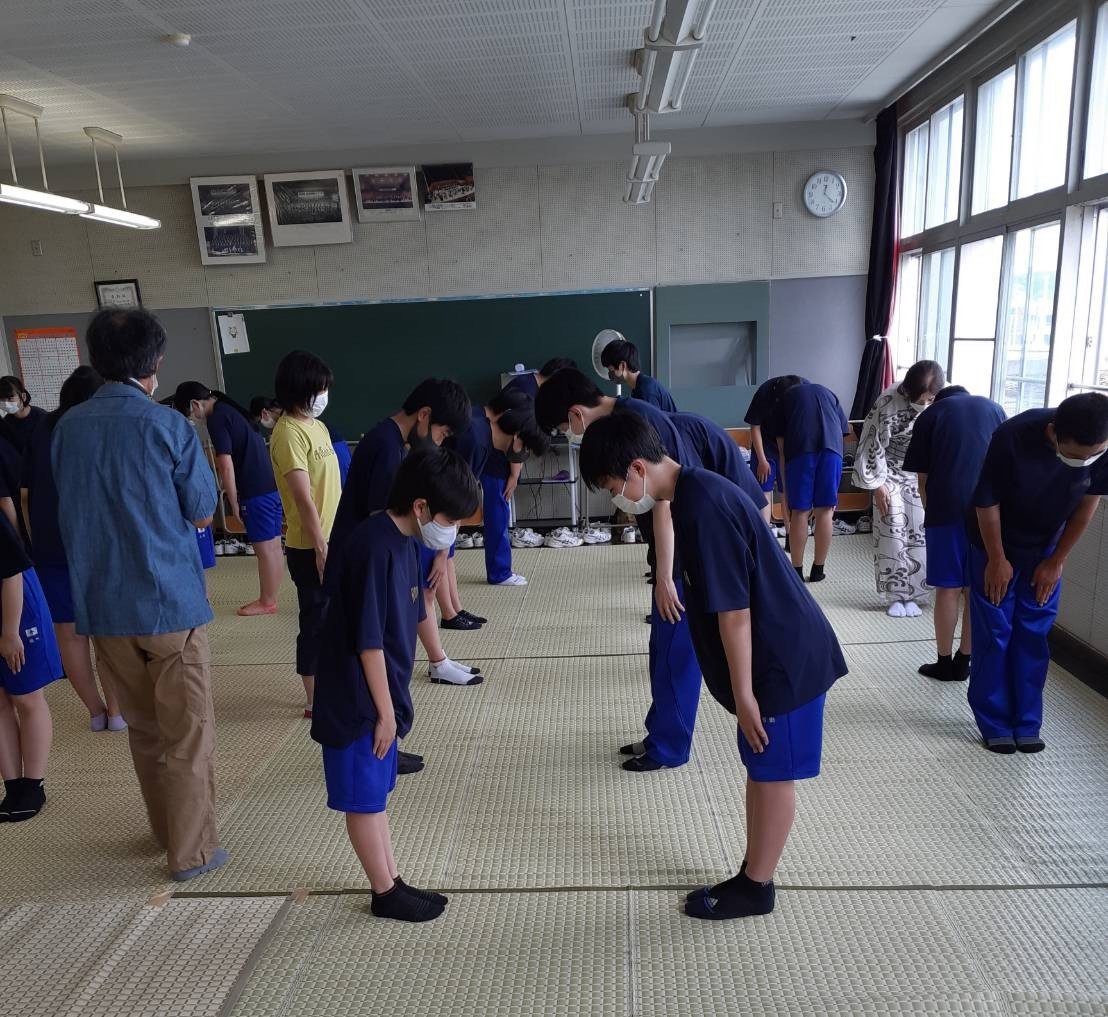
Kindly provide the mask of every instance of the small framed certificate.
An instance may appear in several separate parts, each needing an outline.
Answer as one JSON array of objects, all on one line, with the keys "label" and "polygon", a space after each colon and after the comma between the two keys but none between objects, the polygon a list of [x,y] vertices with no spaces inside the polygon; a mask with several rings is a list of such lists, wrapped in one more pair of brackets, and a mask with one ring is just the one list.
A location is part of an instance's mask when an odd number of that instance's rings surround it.
[{"label": "small framed certificate", "polygon": [[141,308],[141,301],[139,285],[136,279],[126,280],[96,281],[94,285],[99,308]]}]

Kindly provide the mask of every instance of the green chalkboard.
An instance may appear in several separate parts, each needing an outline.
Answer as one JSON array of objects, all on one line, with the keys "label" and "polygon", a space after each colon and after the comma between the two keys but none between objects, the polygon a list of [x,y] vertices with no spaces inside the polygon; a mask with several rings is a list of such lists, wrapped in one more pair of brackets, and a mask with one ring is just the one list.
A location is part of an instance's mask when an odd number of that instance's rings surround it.
[{"label": "green chalkboard", "polygon": [[591,375],[590,352],[594,336],[603,328],[618,329],[637,345],[649,371],[650,333],[650,290],[627,290],[517,296],[289,307],[243,310],[251,349],[247,354],[221,354],[225,388],[229,395],[244,404],[254,395],[272,395],[275,367],[285,353],[298,348],[314,352],[329,364],[336,377],[325,419],[349,440],[356,439],[383,417],[395,411],[412,388],[426,376],[450,376],[464,385],[475,404],[497,392],[500,373],[510,371],[517,362],[535,369],[552,356],[571,356]]}]

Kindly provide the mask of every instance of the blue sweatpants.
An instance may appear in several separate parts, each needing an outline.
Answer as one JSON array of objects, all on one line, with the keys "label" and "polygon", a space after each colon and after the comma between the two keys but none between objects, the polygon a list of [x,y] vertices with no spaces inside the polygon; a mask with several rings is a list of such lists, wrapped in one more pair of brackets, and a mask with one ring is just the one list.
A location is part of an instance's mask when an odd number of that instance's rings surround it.
[{"label": "blue sweatpants", "polygon": [[502,582],[512,576],[512,552],[509,534],[509,506],[504,497],[506,482],[503,478],[482,475],[480,479],[483,495],[483,534],[487,581],[491,584]]},{"label": "blue sweatpants", "polygon": [[1043,693],[1050,656],[1047,636],[1057,616],[1061,590],[1060,582],[1046,604],[1039,606],[1031,583],[1034,567],[1017,567],[1001,605],[993,605],[986,595],[984,586],[985,552],[971,546],[970,574],[973,650],[968,692],[968,700],[982,736],[987,739],[1003,737],[1037,737],[1041,732]]},{"label": "blue sweatpants", "polygon": [[[684,615],[676,625],[662,619],[654,600],[651,611],[651,629],[649,643],[649,666],[652,702],[645,721],[647,736],[644,742],[646,753],[655,761],[669,767],[685,765],[689,758],[700,696],[702,676],[696,657],[687,620]],[[675,578],[678,598],[684,600],[683,583]]]}]

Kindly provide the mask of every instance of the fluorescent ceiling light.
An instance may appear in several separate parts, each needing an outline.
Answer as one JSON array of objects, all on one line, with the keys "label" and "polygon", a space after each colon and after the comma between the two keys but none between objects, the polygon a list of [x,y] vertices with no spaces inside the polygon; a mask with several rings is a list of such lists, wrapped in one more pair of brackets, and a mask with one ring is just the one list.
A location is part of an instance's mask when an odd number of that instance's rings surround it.
[{"label": "fluorescent ceiling light", "polygon": [[636,66],[643,79],[635,103],[635,109],[659,114],[680,110],[696,56],[703,45],[707,24],[717,0],[655,0],[650,24],[644,33],[644,48],[636,53]]},{"label": "fluorescent ceiling light", "polygon": [[87,202],[43,191],[26,188],[11,184],[0,184],[0,202],[43,210],[74,214],[89,212],[90,207]]},{"label": "fluorescent ceiling light", "polygon": [[649,203],[656,182],[653,178],[648,180],[628,180],[626,191],[623,199],[625,203],[634,204],[642,204]]},{"label": "fluorescent ceiling light", "polygon": [[161,224],[159,220],[128,211],[96,204],[88,206],[89,211],[80,213],[82,218],[131,228],[147,230],[159,228]]},{"label": "fluorescent ceiling light", "polygon": [[648,181],[657,181],[663,163],[671,151],[671,144],[666,142],[638,142],[633,147],[633,159],[631,171],[628,176],[629,180],[640,182]]}]

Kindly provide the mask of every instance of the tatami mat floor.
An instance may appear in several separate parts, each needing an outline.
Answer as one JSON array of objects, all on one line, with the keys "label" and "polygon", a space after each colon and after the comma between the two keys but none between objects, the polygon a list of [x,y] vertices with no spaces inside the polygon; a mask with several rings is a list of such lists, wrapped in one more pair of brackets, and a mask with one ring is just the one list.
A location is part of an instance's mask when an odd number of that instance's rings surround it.
[{"label": "tatami mat floor", "polygon": [[401,779],[390,806],[400,870],[409,880],[454,892],[447,915],[428,926],[411,927],[367,918],[368,885],[347,842],[341,817],[325,809],[319,753],[299,715],[301,688],[294,672],[295,597],[287,583],[275,618],[239,619],[233,609],[256,593],[254,561],[225,558],[208,578],[218,620],[212,625],[221,833],[232,863],[175,894],[145,822],[124,736],[88,733],[77,697],[60,682],[49,691],[57,728],[46,811],[32,823],[0,827],[0,1013],[15,1015],[407,1015],[918,1014],[1108,1014],[1108,703],[1056,667],[1047,690],[1046,752],[1036,757],[987,755],[978,746],[961,686],[936,686],[914,672],[932,653],[930,618],[889,620],[873,597],[868,537],[836,538],[827,582],[813,589],[839,634],[852,670],[828,698],[823,776],[801,786],[798,823],[781,866],[778,910],[766,918],[734,923],[698,923],[679,914],[680,889],[733,872],[743,851],[742,775],[734,745],[734,722],[704,693],[692,761],[682,769],[633,776],[618,769],[617,746],[639,736],[646,703],[647,588],[641,546],[517,552],[515,566],[531,580],[525,589],[493,589],[484,584],[481,552],[458,553],[465,606],[493,619],[480,633],[443,633],[449,654],[482,665],[488,681],[472,690],[431,686],[417,662],[414,688],[418,720],[406,746],[428,756],[425,772]]}]

